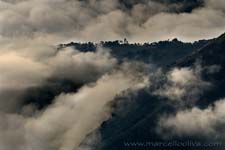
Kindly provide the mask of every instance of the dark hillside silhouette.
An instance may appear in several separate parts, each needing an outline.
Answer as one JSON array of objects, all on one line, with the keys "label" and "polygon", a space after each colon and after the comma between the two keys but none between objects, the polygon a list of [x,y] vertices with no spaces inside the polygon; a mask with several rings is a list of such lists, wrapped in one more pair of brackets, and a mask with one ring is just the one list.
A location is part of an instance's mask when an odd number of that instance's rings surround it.
[{"label": "dark hillside silhouette", "polygon": [[210,40],[202,40],[192,43],[186,43],[182,42],[177,39],[174,39],[170,41],[163,41],[151,43],[146,43],[142,44],[138,43],[130,43],[125,39],[122,41],[118,40],[114,41],[102,41],[99,43],[94,43],[90,42],[86,43],[80,43],[72,42],[67,44],[63,44],[59,45],[59,48],[70,47],[72,47],[79,50],[84,52],[91,51],[95,51],[98,45],[100,45],[111,50],[111,54],[116,57],[120,60],[126,59],[142,61],[148,63],[152,63],[160,66],[164,66],[172,63],[177,60],[182,58],[187,55],[200,48],[207,44]]}]

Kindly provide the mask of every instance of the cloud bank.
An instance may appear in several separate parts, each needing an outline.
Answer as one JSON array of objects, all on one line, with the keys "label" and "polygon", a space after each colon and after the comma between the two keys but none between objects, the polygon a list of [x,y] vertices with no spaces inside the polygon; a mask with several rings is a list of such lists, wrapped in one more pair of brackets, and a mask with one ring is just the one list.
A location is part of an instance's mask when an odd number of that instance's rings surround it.
[{"label": "cloud bank", "polygon": [[132,75],[131,73],[126,71],[128,65],[125,65],[121,70],[113,71],[112,73],[106,74],[101,77],[95,83],[88,85],[84,85],[77,93],[61,94],[56,98],[55,97],[54,103],[46,108],[45,110],[36,112],[30,117],[26,117],[20,114],[1,113],[0,144],[2,149],[7,150],[15,149],[24,150],[30,149],[37,150],[65,150],[78,148],[87,135],[98,129],[102,122],[108,119],[111,113],[111,109],[108,104],[112,100],[123,91],[128,90],[128,89],[134,91],[146,87],[148,84],[144,78],[140,78],[140,74],[134,70]]},{"label": "cloud bank", "polygon": [[[153,0],[147,1],[135,1],[131,0],[127,1],[119,0],[112,1],[108,0],[91,1],[87,0],[55,0],[30,0],[16,1],[18,0],[4,1],[0,0],[0,32],[1,38],[9,38],[26,37],[33,38],[51,36],[66,40],[90,41],[111,40],[120,39],[126,37],[131,41],[137,42],[165,40],[177,37],[183,40],[188,41],[198,40],[198,39],[215,37],[224,32],[225,28],[224,12],[225,8],[222,0],[189,1],[191,2],[185,1],[174,2],[170,1],[157,1]],[[189,12],[183,10],[186,5],[193,9]]]},{"label": "cloud bank", "polygon": [[190,109],[179,111],[174,115],[167,116],[162,118],[161,119],[159,124],[161,128],[171,135],[179,136],[183,136],[187,135],[192,136],[194,135],[199,136],[203,136],[209,138],[224,138],[224,132],[222,127],[223,127],[225,122],[224,121],[225,113],[224,111],[225,101],[224,99],[216,101],[213,105],[212,105],[207,108],[203,109],[202,109],[195,107]]},{"label": "cloud bank", "polygon": [[47,51],[53,51],[55,55],[47,55],[46,52],[37,52],[37,54],[31,54],[34,56],[25,56],[27,55],[31,55],[23,52],[7,52],[0,55],[0,71],[2,72],[0,76],[0,100],[2,111],[15,111],[22,102],[24,100],[21,100],[27,89],[35,87],[39,87],[48,84],[49,80],[62,81],[64,80],[72,82],[75,84],[80,85],[91,82],[95,81],[105,73],[111,71],[115,67],[117,63],[116,59],[111,57],[107,51],[100,48],[95,52],[90,52],[84,53],[71,49],[66,49],[59,51],[52,49],[44,49]]}]

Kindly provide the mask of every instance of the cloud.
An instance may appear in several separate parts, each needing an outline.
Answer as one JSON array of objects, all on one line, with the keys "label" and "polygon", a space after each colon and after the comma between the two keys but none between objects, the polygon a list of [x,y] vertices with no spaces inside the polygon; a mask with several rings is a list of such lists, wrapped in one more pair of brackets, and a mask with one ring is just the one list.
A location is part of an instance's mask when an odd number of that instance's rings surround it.
[{"label": "cloud", "polygon": [[[115,71],[112,73],[103,75],[97,82],[89,85],[84,85],[77,93],[61,94],[55,99],[53,104],[48,107],[44,110],[31,117],[26,118],[18,114],[3,114],[4,121],[0,125],[4,127],[0,132],[3,133],[0,140],[1,147],[5,150],[16,148],[20,150],[26,149],[39,150],[64,150],[78,148],[87,135],[96,130],[100,126],[102,122],[106,120],[110,117],[111,109],[108,103],[114,99],[117,95],[121,94],[122,91],[131,90],[135,91],[148,85],[148,83],[139,76],[139,72],[132,74],[126,71],[126,64],[122,70]],[[7,123],[7,127],[3,125]]]},{"label": "cloud", "polygon": [[160,119],[159,125],[161,129],[161,131],[167,131],[163,133],[165,134],[170,133],[167,135],[183,136],[187,135],[191,136],[195,135],[199,136],[203,136],[209,138],[223,138],[224,136],[223,127],[225,123],[224,121],[225,113],[224,109],[225,107],[225,101],[224,99],[216,101],[213,105],[212,105],[207,108],[203,109],[198,108],[194,107],[190,109],[179,111],[174,115],[165,116]]},{"label": "cloud", "polygon": [[53,74],[52,76],[59,79],[65,79],[73,81],[76,83],[81,83],[81,84],[89,82],[94,81],[99,78],[99,77],[105,73],[110,71],[111,70],[116,66],[117,60],[114,58],[110,56],[109,52],[105,49],[100,48],[95,52],[88,52],[84,53],[77,51],[73,49],[67,49],[58,52],[55,56],[56,57],[51,57],[46,61],[49,66],[52,70]]},{"label": "cloud", "polygon": [[198,66],[194,68],[173,68],[167,75],[167,80],[161,88],[155,91],[155,94],[160,96],[167,97],[172,100],[186,101],[186,103],[190,103],[189,104],[196,101],[203,92],[210,87],[210,83],[205,81],[201,78],[201,72],[202,68],[199,66]]},{"label": "cloud", "polygon": [[40,87],[48,83],[49,80],[62,81],[64,80],[72,82],[75,84],[80,85],[95,81],[104,74],[111,71],[116,66],[117,62],[116,58],[112,58],[107,50],[99,48],[96,52],[80,52],[76,50],[70,49],[65,49],[58,51],[52,48],[50,49],[46,49],[48,52],[43,51],[39,51],[30,55],[26,50],[22,52],[18,51],[19,52],[5,52],[0,55],[0,73],[1,71],[0,80],[0,102],[2,107],[1,111],[13,111],[17,107],[24,101],[23,97],[26,93],[27,89],[35,87]]},{"label": "cloud", "polygon": [[8,114],[0,113],[0,121],[1,119],[0,128],[0,149],[3,150],[9,150],[14,149],[23,150],[27,150],[26,148],[25,139],[25,135],[24,137],[25,130],[24,126],[25,122],[24,118],[15,114]]},{"label": "cloud", "polygon": [[[223,0],[205,0],[203,5],[201,1],[190,2],[184,1],[175,3],[173,2],[164,2],[152,0],[150,1],[127,1],[127,2],[119,0],[112,1],[108,0],[93,1],[63,0],[58,0],[54,1],[50,0],[39,0],[17,1],[13,0],[11,1],[1,1],[2,7],[0,11],[0,35],[4,38],[10,38],[24,37],[37,38],[37,36],[55,36],[55,43],[59,42],[56,38],[61,38],[67,41],[71,40],[86,41],[95,41],[119,39],[126,37],[132,41],[137,42],[165,40],[177,37],[183,40],[188,41],[198,40],[202,38],[211,38],[219,35],[225,30],[224,25],[224,9]],[[190,12],[185,12],[185,7],[192,8],[194,9]],[[103,32],[105,34],[98,34]]]},{"label": "cloud", "polygon": [[31,59],[22,57],[17,55],[16,53],[9,53],[5,54],[0,54],[0,69],[1,73],[0,78],[0,97],[1,111],[17,111],[19,105],[20,106],[22,102],[23,93],[24,94],[25,93],[25,89],[41,85],[44,81],[49,75],[49,73],[46,66]]},{"label": "cloud", "polygon": [[40,63],[26,57],[19,56],[18,54],[14,53],[10,53],[8,54],[4,54],[0,55],[0,59],[1,81],[1,89],[4,88],[6,89],[11,88],[23,88],[35,86],[40,83],[42,79],[47,77],[48,76],[47,67],[44,65]]}]

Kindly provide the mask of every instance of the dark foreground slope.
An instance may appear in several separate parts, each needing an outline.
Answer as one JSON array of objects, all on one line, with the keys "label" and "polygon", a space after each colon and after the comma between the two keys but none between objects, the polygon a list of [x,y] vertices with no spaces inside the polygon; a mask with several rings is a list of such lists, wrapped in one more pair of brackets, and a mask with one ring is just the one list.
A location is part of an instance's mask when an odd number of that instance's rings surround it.
[{"label": "dark foreground slope", "polygon": [[[112,150],[135,150],[139,149],[143,150],[147,149],[160,150],[180,150],[182,147],[164,147],[162,146],[156,147],[147,142],[158,142],[179,141],[185,141],[189,140],[203,142],[208,142],[210,141],[205,141],[206,139],[202,137],[188,136],[179,136],[172,139],[164,139],[161,135],[157,134],[157,122],[161,114],[166,113],[172,113],[176,111],[172,104],[168,99],[152,95],[149,91],[141,91],[136,94],[128,97],[123,97],[118,100],[120,105],[113,115],[111,119],[103,124],[100,131],[102,138],[101,144],[97,145],[95,149]],[[212,87],[201,95],[196,105],[203,109],[207,107],[217,100],[225,97],[225,33],[223,35],[197,50],[188,56],[181,59],[172,65],[170,65],[171,68],[176,67],[193,67],[197,64],[201,66],[202,70],[202,76],[204,80],[210,82],[212,85]],[[195,147],[195,146],[186,148],[196,150],[210,148],[210,150],[215,150],[224,149],[224,145],[220,147],[217,146],[213,147]],[[209,71],[208,67],[215,69]]]}]

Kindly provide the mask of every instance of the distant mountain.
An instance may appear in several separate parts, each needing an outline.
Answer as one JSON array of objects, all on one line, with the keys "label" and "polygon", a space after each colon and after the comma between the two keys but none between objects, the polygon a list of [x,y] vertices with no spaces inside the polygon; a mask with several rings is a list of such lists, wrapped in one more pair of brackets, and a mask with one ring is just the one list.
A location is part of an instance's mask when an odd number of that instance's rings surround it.
[{"label": "distant mountain", "polygon": [[130,45],[126,39],[123,41],[107,41],[103,42],[103,41],[97,44],[89,42],[87,43],[77,43],[73,42],[66,44],[62,44],[58,47],[61,48],[68,47],[72,47],[81,51],[95,51],[98,45],[102,45],[102,46],[111,50],[111,54],[117,58],[122,61],[124,59],[135,60],[142,61],[146,63],[152,63],[160,66],[164,66],[172,63],[177,60],[182,58],[192,53],[193,51],[198,49],[202,47],[207,44],[210,40],[202,40],[192,43],[185,43],[180,41],[176,39],[174,39],[171,41],[163,41],[151,43],[146,43],[142,44],[138,43],[130,43]]}]

